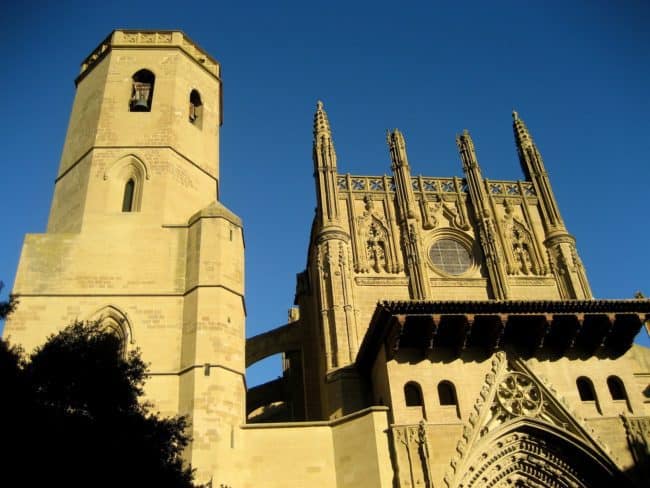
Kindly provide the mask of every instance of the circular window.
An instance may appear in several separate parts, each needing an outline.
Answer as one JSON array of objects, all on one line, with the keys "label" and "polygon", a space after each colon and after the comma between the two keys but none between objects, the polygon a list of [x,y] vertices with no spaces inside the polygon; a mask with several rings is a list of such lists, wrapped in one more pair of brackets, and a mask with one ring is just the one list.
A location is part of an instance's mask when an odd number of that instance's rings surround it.
[{"label": "circular window", "polygon": [[429,251],[429,256],[434,266],[445,273],[453,275],[460,275],[466,272],[472,266],[472,258],[467,248],[455,240],[447,238],[442,238],[433,243]]}]

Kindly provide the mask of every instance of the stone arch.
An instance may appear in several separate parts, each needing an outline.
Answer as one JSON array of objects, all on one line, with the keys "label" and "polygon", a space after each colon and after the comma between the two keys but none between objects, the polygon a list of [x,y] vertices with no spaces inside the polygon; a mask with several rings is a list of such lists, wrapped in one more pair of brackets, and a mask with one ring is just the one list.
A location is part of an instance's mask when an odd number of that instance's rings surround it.
[{"label": "stone arch", "polygon": [[246,339],[246,349],[245,366],[248,367],[265,358],[280,353],[292,351],[302,351],[302,329],[300,321],[295,321],[261,334]]},{"label": "stone arch", "polygon": [[129,345],[134,343],[132,325],[127,315],[114,305],[108,305],[101,308],[89,316],[88,321],[97,321],[106,329],[118,336],[121,341],[124,353]]},{"label": "stone arch", "polygon": [[519,418],[490,433],[474,446],[470,455],[459,471],[460,478],[454,486],[458,488],[502,488],[509,487],[586,488],[600,486],[614,486],[618,483],[626,485],[626,479],[609,457],[599,448],[591,446],[567,431],[537,419],[531,418]]},{"label": "stone arch", "polygon": [[203,118],[203,102],[200,93],[197,89],[192,89],[189,96],[189,105],[188,116],[189,122],[199,128],[202,128]]},{"label": "stone arch", "polygon": [[141,210],[142,199],[144,188],[144,181],[150,178],[149,171],[144,161],[134,154],[128,154],[115,161],[107,167],[104,173],[104,180],[107,180],[110,186],[108,198],[108,208],[111,212],[117,209],[124,211],[124,206],[123,201],[125,189],[131,180],[133,184],[130,209],[128,211],[133,212],[137,212]]},{"label": "stone arch", "polygon": [[150,112],[152,107],[153,97],[155,86],[155,75],[151,70],[145,69],[141,69],[132,75],[132,83],[131,96],[129,100],[129,112]]}]

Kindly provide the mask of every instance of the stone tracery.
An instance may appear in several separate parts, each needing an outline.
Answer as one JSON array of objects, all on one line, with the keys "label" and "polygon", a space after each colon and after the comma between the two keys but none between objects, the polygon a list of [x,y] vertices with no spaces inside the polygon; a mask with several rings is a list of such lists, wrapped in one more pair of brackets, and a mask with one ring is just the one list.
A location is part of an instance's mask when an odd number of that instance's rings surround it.
[{"label": "stone tracery", "polygon": [[357,241],[363,244],[358,247],[355,271],[362,273],[367,273],[372,271],[378,273],[395,273],[399,272],[399,265],[395,251],[392,247],[389,230],[381,214],[375,208],[373,199],[368,194],[364,198],[365,210],[363,214],[357,218]]}]

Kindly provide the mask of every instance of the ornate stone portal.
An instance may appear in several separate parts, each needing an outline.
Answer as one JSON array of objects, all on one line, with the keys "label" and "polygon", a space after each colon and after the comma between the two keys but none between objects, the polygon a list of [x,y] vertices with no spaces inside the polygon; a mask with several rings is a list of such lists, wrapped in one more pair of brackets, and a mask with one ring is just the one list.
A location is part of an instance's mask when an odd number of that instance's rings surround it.
[{"label": "ornate stone portal", "polygon": [[483,488],[521,486],[564,488],[585,488],[597,486],[610,486],[616,483],[628,483],[612,459],[607,447],[598,440],[575,412],[571,412],[552,390],[537,379],[521,360],[508,361],[506,353],[500,352],[493,357],[491,370],[486,377],[484,386],[465,427],[456,449],[460,456],[453,459],[445,479],[446,486],[460,488],[479,487]]}]

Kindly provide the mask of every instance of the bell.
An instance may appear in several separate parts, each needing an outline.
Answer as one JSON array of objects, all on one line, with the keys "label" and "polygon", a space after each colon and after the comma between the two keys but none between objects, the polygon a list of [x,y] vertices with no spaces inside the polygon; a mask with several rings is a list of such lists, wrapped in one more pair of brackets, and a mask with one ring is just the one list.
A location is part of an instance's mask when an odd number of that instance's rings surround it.
[{"label": "bell", "polygon": [[149,107],[146,99],[138,98],[132,105],[131,111],[136,112],[147,112],[149,111]]}]

